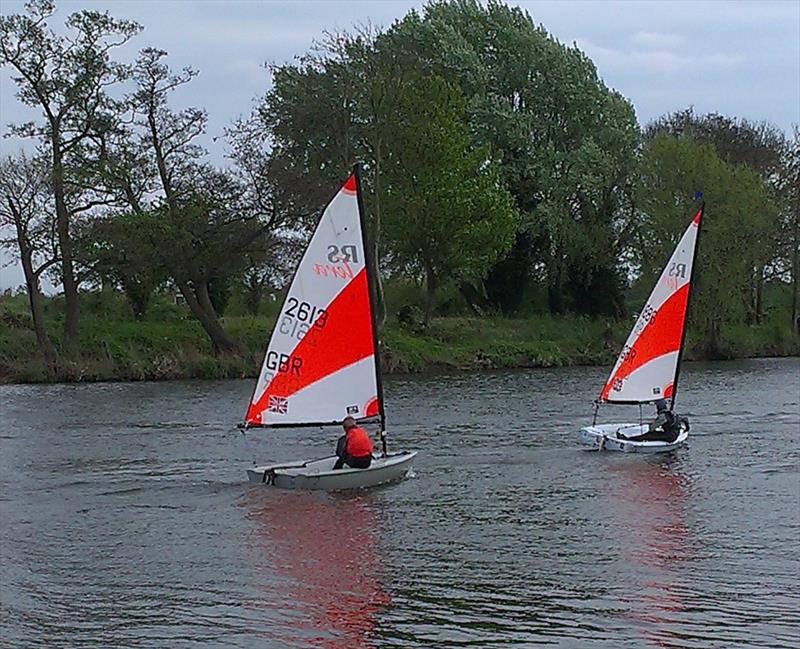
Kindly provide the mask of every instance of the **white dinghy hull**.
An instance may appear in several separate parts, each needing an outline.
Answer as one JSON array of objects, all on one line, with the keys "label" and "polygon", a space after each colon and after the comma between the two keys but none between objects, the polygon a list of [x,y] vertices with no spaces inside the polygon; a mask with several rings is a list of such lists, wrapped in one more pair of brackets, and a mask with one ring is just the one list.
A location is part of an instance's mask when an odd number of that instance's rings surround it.
[{"label": "white dinghy hull", "polygon": [[629,437],[639,435],[648,431],[647,424],[623,423],[621,424],[603,424],[584,427],[580,431],[580,441],[585,445],[590,446],[597,450],[615,451],[629,453],[662,453],[674,451],[686,443],[689,432],[684,426],[675,442],[656,441],[634,441],[617,438],[617,433],[621,433]]},{"label": "white dinghy hull", "polygon": [[334,471],[333,467],[337,459],[336,456],[310,461],[269,465],[254,467],[247,470],[248,478],[251,483],[258,483],[285,489],[334,491],[366,488],[397,481],[403,479],[411,469],[413,460],[418,452],[401,452],[374,459],[370,467],[365,469],[355,469],[347,467]]}]

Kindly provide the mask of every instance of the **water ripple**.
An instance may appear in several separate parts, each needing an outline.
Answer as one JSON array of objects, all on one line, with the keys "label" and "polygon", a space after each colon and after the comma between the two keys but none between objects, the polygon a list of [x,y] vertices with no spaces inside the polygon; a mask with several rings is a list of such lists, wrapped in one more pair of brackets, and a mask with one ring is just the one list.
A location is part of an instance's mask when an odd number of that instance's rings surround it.
[{"label": "water ripple", "polygon": [[[693,418],[691,446],[666,458],[587,453],[575,446],[574,431],[592,417],[591,401],[606,372],[600,367],[389,378],[386,383],[391,445],[422,450],[413,476],[399,484],[358,494],[315,494],[272,491],[245,483],[242,468],[252,462],[320,456],[334,445],[337,431],[297,430],[240,434],[231,429],[253,387],[246,381],[0,387],[0,634],[6,647],[276,647],[280,648],[473,647],[796,647],[800,629],[797,540],[800,535],[800,453],[795,442],[800,425],[800,360],[686,364],[679,409]],[[639,420],[638,408],[602,409],[600,417]]]}]

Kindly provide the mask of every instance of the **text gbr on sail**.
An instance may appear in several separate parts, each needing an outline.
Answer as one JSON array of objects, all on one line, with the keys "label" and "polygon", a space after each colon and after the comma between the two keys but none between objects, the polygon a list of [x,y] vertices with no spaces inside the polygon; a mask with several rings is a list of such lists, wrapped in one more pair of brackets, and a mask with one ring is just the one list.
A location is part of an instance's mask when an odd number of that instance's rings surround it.
[{"label": "text gbr on sail", "polygon": [[265,367],[268,369],[280,372],[294,374],[299,376],[303,362],[301,357],[294,355],[289,355],[273,351],[269,351],[266,356]]}]

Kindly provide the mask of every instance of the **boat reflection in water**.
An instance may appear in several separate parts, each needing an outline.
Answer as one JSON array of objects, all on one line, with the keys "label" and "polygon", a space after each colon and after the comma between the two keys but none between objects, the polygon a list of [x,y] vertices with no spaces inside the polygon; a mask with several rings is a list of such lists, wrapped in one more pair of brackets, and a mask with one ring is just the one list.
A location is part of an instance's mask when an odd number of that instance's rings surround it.
[{"label": "boat reflection in water", "polygon": [[683,582],[681,563],[690,560],[688,543],[690,534],[685,521],[685,511],[690,493],[690,483],[683,473],[680,458],[672,456],[659,458],[620,458],[626,460],[611,468],[615,478],[613,482],[622,505],[622,517],[619,528],[627,534],[619,543],[620,553],[630,562],[639,567],[634,573],[642,578],[627,589],[638,594],[636,598],[624,600],[632,618],[642,625],[642,635],[649,644],[660,647],[682,647],[685,639],[681,613],[686,610],[684,598],[689,586]]},{"label": "boat reflection in water", "polygon": [[[389,596],[383,591],[381,583],[382,569],[377,546],[379,538],[379,517],[368,494],[333,494],[267,490],[254,488],[249,490],[244,499],[247,517],[254,525],[247,542],[257,563],[253,574],[264,593],[264,599],[255,605],[269,609],[268,617],[275,620],[275,634],[269,638],[273,643],[282,642],[281,646],[322,647],[329,649],[370,649],[376,646],[372,637],[376,613],[389,603]],[[295,629],[297,634],[287,633],[287,629]]]}]

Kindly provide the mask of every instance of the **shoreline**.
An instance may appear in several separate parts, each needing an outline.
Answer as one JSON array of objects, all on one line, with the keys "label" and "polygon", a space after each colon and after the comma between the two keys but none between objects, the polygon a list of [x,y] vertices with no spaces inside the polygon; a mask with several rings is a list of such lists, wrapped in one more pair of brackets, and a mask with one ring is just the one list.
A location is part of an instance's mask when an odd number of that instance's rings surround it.
[{"label": "shoreline", "polygon": [[[6,377],[0,376],[0,387],[34,385],[47,385],[51,386],[66,385],[115,384],[182,382],[209,381],[252,380],[258,377],[255,373],[242,376],[176,376],[168,378],[119,378],[115,377],[99,378],[86,378],[79,380],[42,380],[20,381],[6,380]],[[396,372],[383,372],[384,376],[402,377],[423,376],[456,375],[477,372],[481,373],[506,372],[529,369],[544,369],[605,367],[605,364],[576,363],[557,365],[528,365],[472,368],[436,365],[420,371]],[[800,354],[751,356],[732,358],[685,358],[684,363],[725,363],[741,361],[800,359]]]},{"label": "shoreline", "polygon": [[[61,359],[58,372],[48,372],[36,348],[33,332],[26,328],[17,328],[12,337],[0,331],[0,381],[1,385],[243,379],[253,379],[258,375],[265,338],[271,329],[272,319],[267,317],[226,317],[226,325],[248,350],[245,356],[215,356],[196,323],[186,319],[171,323],[139,322],[87,321],[81,341],[82,357],[76,360]],[[623,343],[623,323],[565,317],[540,316],[525,319],[446,317],[435,319],[428,329],[410,329],[395,322],[388,322],[382,333],[381,355],[383,375],[434,374],[559,367],[583,367],[612,366]],[[787,358],[800,356],[800,339],[776,340],[757,336],[755,328],[749,341],[731,332],[725,342],[728,354],[712,357],[703,354],[691,335],[684,356],[686,361],[740,360],[760,358]]]},{"label": "shoreline", "polygon": [[[24,370],[14,375],[4,363],[0,363],[0,385],[62,385],[96,383],[129,383],[179,381],[253,380],[257,377],[260,365],[250,365],[244,357],[209,357],[199,365],[193,362],[181,368],[174,359],[156,358],[150,369],[139,366],[132,371],[126,372],[119,367],[112,369],[104,362],[90,359],[63,362],[58,373],[48,375],[43,363],[36,359],[25,364]],[[384,376],[416,376],[521,370],[528,369],[552,369],[562,367],[606,367],[610,370],[616,358],[616,353],[604,354],[596,358],[579,357],[551,359],[536,357],[505,359],[500,363],[490,354],[480,352],[469,362],[445,361],[441,359],[428,360],[422,363],[410,362],[408,358],[398,358],[395,352],[384,350],[390,361],[382,363],[389,366],[383,372]],[[683,361],[691,363],[800,358],[800,353],[767,353],[735,357],[713,358],[687,354]]]}]

